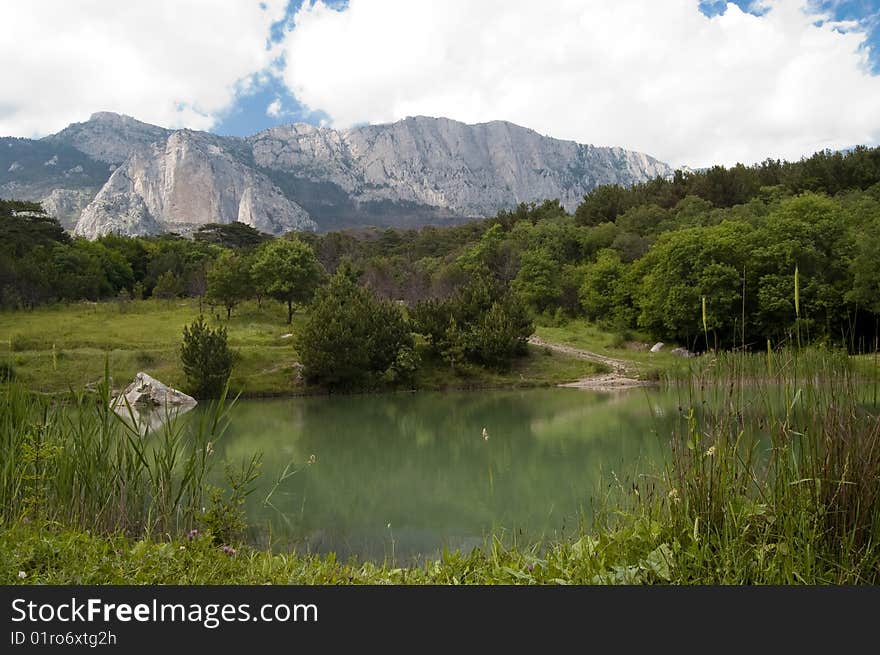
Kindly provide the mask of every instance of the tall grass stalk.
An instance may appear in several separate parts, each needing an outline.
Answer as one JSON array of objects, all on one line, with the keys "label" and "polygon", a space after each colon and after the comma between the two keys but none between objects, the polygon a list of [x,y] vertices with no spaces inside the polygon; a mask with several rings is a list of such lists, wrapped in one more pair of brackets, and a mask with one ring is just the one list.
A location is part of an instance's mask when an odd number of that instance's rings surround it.
[{"label": "tall grass stalk", "polygon": [[857,377],[843,353],[808,349],[798,354],[785,351],[760,356],[741,353],[718,354],[695,367],[693,380],[680,386],[681,424],[672,441],[672,456],[662,479],[665,487],[635,510],[638,517],[650,517],[660,526],[661,540],[676,552],[677,580],[705,583],[880,583],[880,408],[870,402],[868,379]]},{"label": "tall grass stalk", "polygon": [[196,429],[187,432],[170,407],[161,428],[143,433],[131,410],[128,417],[119,416],[111,407],[112,393],[107,368],[95,394],[76,393],[68,404],[33,394],[13,382],[0,389],[0,517],[6,520],[38,520],[106,533],[120,531],[136,537],[154,534],[178,534],[193,527],[203,507],[206,482],[213,460],[210,453],[227,426],[229,405],[224,396],[204,413]]}]

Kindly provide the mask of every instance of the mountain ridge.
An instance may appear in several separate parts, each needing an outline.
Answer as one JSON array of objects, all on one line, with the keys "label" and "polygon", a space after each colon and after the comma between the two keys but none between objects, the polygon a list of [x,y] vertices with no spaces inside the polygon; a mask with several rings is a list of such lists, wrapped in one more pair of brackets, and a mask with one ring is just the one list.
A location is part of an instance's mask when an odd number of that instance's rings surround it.
[{"label": "mountain ridge", "polygon": [[271,127],[244,138],[185,129],[171,130],[111,112],[95,112],[88,121],[73,124],[39,140],[0,138],[0,196],[45,202],[67,228],[90,238],[111,232],[144,234],[167,231],[189,233],[206,223],[241,221],[276,235],[291,230],[324,230],[370,225],[403,227],[460,222],[528,202],[557,198],[570,212],[595,185],[616,183],[627,186],[672,173],[670,166],[644,153],[557,139],[501,119],[471,125],[443,117],[413,116],[391,123],[357,126],[343,130],[297,123]]}]

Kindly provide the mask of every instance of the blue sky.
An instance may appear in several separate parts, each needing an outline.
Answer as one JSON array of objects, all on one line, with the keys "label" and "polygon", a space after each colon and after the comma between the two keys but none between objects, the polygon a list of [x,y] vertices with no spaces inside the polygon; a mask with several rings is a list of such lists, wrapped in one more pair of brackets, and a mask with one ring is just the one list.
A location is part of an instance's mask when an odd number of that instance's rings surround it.
[{"label": "blue sky", "polygon": [[[240,95],[234,105],[221,115],[220,121],[211,131],[224,135],[247,136],[267,128],[281,124],[300,122],[317,125],[328,118],[324,112],[310,110],[302,105],[288,90],[284,83],[276,77],[268,77],[250,93]],[[280,42],[288,25],[304,0],[292,0],[288,3],[283,19],[273,24],[267,39],[274,44]],[[266,111],[270,104],[280,100],[283,113],[276,117],[269,116]]]},{"label": "blue sky", "polygon": [[[866,26],[869,37],[866,43],[871,49],[871,59],[872,71],[876,74],[880,74],[880,2],[876,0],[812,0],[811,6],[818,11],[830,14],[833,20],[842,21],[858,21]],[[758,15],[762,15],[765,11],[752,0],[701,0],[700,9],[706,16],[713,16],[723,12],[729,2],[736,5],[744,11]]]}]

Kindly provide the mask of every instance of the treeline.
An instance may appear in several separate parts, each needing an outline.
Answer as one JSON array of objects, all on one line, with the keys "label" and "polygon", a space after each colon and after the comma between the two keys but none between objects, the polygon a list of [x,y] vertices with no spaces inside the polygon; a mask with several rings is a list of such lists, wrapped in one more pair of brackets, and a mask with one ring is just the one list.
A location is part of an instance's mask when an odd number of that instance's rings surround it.
[{"label": "treeline", "polygon": [[[800,333],[804,340],[833,343],[855,349],[874,347],[880,307],[880,149],[857,148],[847,153],[822,152],[799,162],[767,161],[755,166],[716,167],[700,172],[677,172],[672,179],[658,179],[630,188],[603,186],[590,193],[572,215],[555,201],[519,206],[491,218],[453,227],[425,227],[417,230],[367,229],[272,238],[241,224],[204,226],[191,240],[174,235],[140,238],[108,236],[92,242],[71,238],[35,204],[0,202],[0,302],[5,307],[31,307],[47,302],[120,297],[199,297],[224,307],[229,316],[241,300],[273,298],[286,304],[289,316],[297,304],[305,304],[340,269],[378,301],[404,306],[415,331],[425,336],[429,353],[449,361],[500,362],[521,351],[532,320],[555,322],[583,316],[623,334],[635,329],[663,341],[676,341],[696,350],[713,347],[765,348],[768,338],[774,346]],[[795,309],[795,270],[798,278],[798,305]],[[488,325],[496,326],[491,338],[485,333]]]}]

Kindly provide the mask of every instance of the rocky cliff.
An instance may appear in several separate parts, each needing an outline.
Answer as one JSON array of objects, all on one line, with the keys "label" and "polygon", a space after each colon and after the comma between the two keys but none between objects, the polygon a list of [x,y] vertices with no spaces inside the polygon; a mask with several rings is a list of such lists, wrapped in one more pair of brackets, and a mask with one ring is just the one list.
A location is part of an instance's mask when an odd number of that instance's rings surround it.
[{"label": "rocky cliff", "polygon": [[300,124],[279,126],[242,139],[186,130],[173,131],[139,122],[133,118],[102,112],[41,140],[0,139],[0,196],[43,201],[45,206],[79,234],[92,238],[105,233],[148,234],[171,230],[185,234],[206,223],[240,221],[276,235],[287,231],[375,225],[415,226],[430,223],[458,222],[469,218],[489,215],[521,203],[558,198],[570,212],[594,186],[610,183],[628,185],[673,173],[669,166],[642,153],[554,139],[502,120],[473,126],[444,118],[412,117],[395,123],[336,130]]},{"label": "rocky cliff", "polygon": [[[613,183],[628,185],[673,173],[669,166],[647,155],[618,148],[603,148],[545,137],[531,130],[503,121],[470,125],[442,118],[413,117],[391,124],[362,127],[341,131],[304,125],[290,125],[270,129],[248,138],[256,165],[314,184],[331,185],[356,206],[400,204],[412,207],[429,207],[452,216],[486,216],[521,203],[557,198],[570,211],[574,209],[586,193],[597,185]],[[303,197],[303,205],[312,211],[308,197]],[[313,210],[320,215],[322,207]]]},{"label": "rocky cliff", "polygon": [[207,223],[228,223],[239,221],[266,233],[279,234],[294,230],[314,230],[317,226],[300,206],[283,195],[267,177],[241,162],[223,147],[228,140],[205,133],[182,130],[173,132],[165,140],[134,152],[113,174],[91,203],[85,208],[75,229],[75,233],[91,238],[113,232],[134,235],[153,234],[168,231],[187,234]]}]

